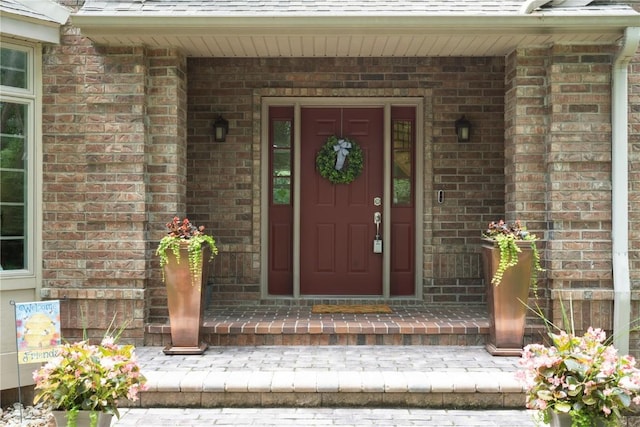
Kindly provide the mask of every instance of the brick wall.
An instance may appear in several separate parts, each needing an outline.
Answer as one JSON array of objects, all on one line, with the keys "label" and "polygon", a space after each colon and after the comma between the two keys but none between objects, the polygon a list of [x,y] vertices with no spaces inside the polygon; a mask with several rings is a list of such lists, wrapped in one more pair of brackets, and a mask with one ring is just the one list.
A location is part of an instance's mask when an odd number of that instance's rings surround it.
[{"label": "brick wall", "polygon": [[[189,153],[187,206],[190,215],[211,228],[218,241],[221,252],[215,262],[216,299],[255,300],[258,296],[260,267],[260,192],[259,159],[260,99],[257,93],[273,96],[425,96],[428,127],[425,135],[425,262],[424,271],[426,300],[436,302],[482,302],[485,290],[480,286],[480,264],[477,252],[480,232],[486,219],[501,216],[503,203],[503,134],[504,64],[502,58],[345,58],[295,59],[189,59]],[[456,143],[453,124],[463,113],[473,123],[472,142],[465,144]],[[225,143],[212,143],[211,124],[221,112],[230,123],[230,133]],[[436,190],[445,191],[445,203],[435,205]]]},{"label": "brick wall", "polygon": [[[606,46],[528,48],[516,51],[506,58],[364,58],[282,59],[188,59],[173,49],[117,48],[95,47],[70,27],[65,27],[61,45],[44,49],[43,167],[44,171],[44,270],[43,297],[66,298],[69,316],[62,320],[67,336],[79,336],[82,316],[87,312],[89,330],[99,332],[116,312],[135,321],[127,333],[131,339],[139,339],[143,322],[166,319],[166,297],[153,251],[164,230],[164,225],[175,213],[205,225],[218,240],[221,252],[214,265],[215,288],[225,302],[257,303],[259,298],[260,252],[260,100],[262,96],[421,96],[425,98],[425,127],[424,300],[438,303],[483,302],[478,244],[480,233],[487,221],[503,217],[524,219],[531,230],[541,230],[546,244],[543,257],[554,301],[572,291],[580,317],[605,327],[610,324],[612,278],[610,256],[610,71],[614,48]],[[638,155],[640,128],[638,61],[634,62],[630,79],[630,169],[631,271],[634,303],[633,316],[638,318]],[[463,145],[455,141],[453,122],[463,114],[473,123],[472,141]],[[227,143],[212,143],[211,124],[220,112],[231,124]],[[444,190],[444,204],[437,203],[436,191]]]},{"label": "brick wall", "polygon": [[162,50],[148,51],[141,47],[94,47],[72,27],[65,27],[60,46],[46,47],[43,58],[43,151],[44,279],[41,293],[44,298],[58,298],[63,300],[62,334],[68,339],[79,338],[85,326],[90,336],[101,336],[114,317],[117,325],[130,321],[123,337],[142,344],[143,324],[155,313],[153,309],[160,305],[162,313],[167,312],[163,286],[148,287],[150,275],[160,283],[159,269],[150,268],[154,262],[152,242],[157,242],[164,232],[164,225],[174,214],[184,212],[186,131],[184,58],[174,52]]}]

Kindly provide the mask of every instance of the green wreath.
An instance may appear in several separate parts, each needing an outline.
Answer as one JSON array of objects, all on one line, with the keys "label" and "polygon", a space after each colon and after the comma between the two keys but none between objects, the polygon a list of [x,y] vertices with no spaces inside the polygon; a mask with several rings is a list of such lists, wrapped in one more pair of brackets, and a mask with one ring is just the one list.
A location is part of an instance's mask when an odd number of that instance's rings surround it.
[{"label": "green wreath", "polygon": [[[360,147],[354,141],[344,137],[340,138],[334,135],[329,137],[316,156],[316,165],[320,175],[335,184],[348,184],[355,180],[361,174],[363,167],[363,153]],[[338,156],[342,157],[342,165]]]}]

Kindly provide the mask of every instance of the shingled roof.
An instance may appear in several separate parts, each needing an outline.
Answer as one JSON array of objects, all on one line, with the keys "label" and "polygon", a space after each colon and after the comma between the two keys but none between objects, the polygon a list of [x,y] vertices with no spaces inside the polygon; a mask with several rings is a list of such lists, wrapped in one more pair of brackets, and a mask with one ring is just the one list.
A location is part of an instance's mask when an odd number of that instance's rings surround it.
[{"label": "shingled roof", "polygon": [[[481,15],[507,16],[520,14],[526,4],[531,3],[524,0],[400,0],[389,1],[369,0],[217,0],[87,0],[78,15],[105,15],[184,16],[240,16],[340,16],[349,15],[388,16],[414,14],[425,16]],[[535,13],[556,14],[570,13],[593,14],[618,14],[630,11],[630,7],[622,3],[587,1],[556,1],[547,2]],[[574,6],[587,3],[587,6]]]},{"label": "shingled roof", "polygon": [[149,46],[177,46],[190,56],[254,57],[277,56],[471,56],[503,55],[520,45],[542,45],[552,43],[611,43],[620,38],[627,26],[640,26],[640,15],[630,6],[621,2],[577,0],[349,0],[159,0],[86,0],[82,8],[72,16],[73,23],[81,28],[82,33],[98,43],[121,45],[142,44]]}]

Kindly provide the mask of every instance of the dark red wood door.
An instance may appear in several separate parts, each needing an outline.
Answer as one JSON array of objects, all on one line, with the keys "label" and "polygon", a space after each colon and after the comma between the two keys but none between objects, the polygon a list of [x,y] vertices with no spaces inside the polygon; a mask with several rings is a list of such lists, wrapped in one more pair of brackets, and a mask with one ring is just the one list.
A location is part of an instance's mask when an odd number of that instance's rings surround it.
[{"label": "dark red wood door", "polygon": [[[383,108],[302,108],[301,123],[300,278],[300,292],[304,295],[382,295],[382,254],[373,253],[373,242],[376,232],[373,213],[382,211],[382,206],[374,206],[374,198],[383,198]],[[315,166],[315,159],[318,151],[331,135],[349,138],[361,147],[364,157],[364,166],[362,174],[350,184],[334,184],[320,176]]]}]

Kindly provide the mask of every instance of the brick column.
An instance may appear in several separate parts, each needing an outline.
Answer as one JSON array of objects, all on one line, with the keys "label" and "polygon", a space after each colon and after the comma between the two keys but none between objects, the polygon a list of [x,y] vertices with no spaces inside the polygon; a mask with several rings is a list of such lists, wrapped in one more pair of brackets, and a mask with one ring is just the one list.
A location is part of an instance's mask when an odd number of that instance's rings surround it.
[{"label": "brick column", "polygon": [[612,305],[613,291],[611,253],[611,70],[615,46],[554,46],[550,52],[549,79],[550,124],[548,142],[547,167],[551,187],[548,193],[548,206],[550,263],[548,274],[553,291],[555,321],[560,321],[559,299],[566,301],[572,297],[576,327],[582,330],[592,326],[610,330],[612,326]]},{"label": "brick column", "polygon": [[43,298],[61,299],[63,336],[70,340],[82,337],[82,329],[86,326],[89,337],[101,337],[115,315],[116,326],[131,321],[122,337],[141,344],[145,317],[144,302],[146,275],[146,228],[145,131],[144,116],[146,63],[143,48],[96,48],[74,28],[65,27],[60,46],[46,46],[43,57],[43,171],[43,213],[44,217],[43,262],[44,279],[41,294]]},{"label": "brick column", "polygon": [[[547,77],[548,49],[544,48],[521,48],[508,55],[506,63],[505,120],[505,217],[507,221],[521,220],[529,230],[537,235],[542,240],[538,244],[543,264],[546,257],[545,242],[547,228],[545,218],[547,182],[545,161],[546,145],[546,137],[548,132]],[[538,300],[529,302],[533,305],[537,304],[544,310],[547,306],[547,290],[543,283],[544,275],[539,273]]]},{"label": "brick column", "polygon": [[165,224],[178,214],[181,218],[186,215],[187,139],[186,112],[187,87],[186,76],[186,59],[179,51],[170,49],[154,49],[148,51],[148,61],[147,114],[148,124],[146,162],[148,181],[147,201],[149,220],[149,242],[147,256],[150,278],[147,305],[149,311],[148,320],[152,322],[164,322],[168,316],[165,286],[162,282],[159,260],[155,255],[157,244],[166,232]]},{"label": "brick column", "polygon": [[[640,208],[639,199],[640,201],[640,51],[629,66],[629,187],[629,199],[630,203],[629,218],[629,243],[630,274],[632,295],[632,304],[631,319],[640,319]],[[640,358],[640,330],[630,334],[630,349],[636,349],[631,351],[636,358]]]},{"label": "brick column", "polygon": [[546,187],[544,157],[546,148],[545,141],[548,128],[546,99],[547,93],[547,78],[546,74],[547,50],[543,48],[530,48],[514,50],[507,58],[505,102],[505,215],[508,221],[523,220],[529,229],[542,237],[545,229],[545,211]]}]

